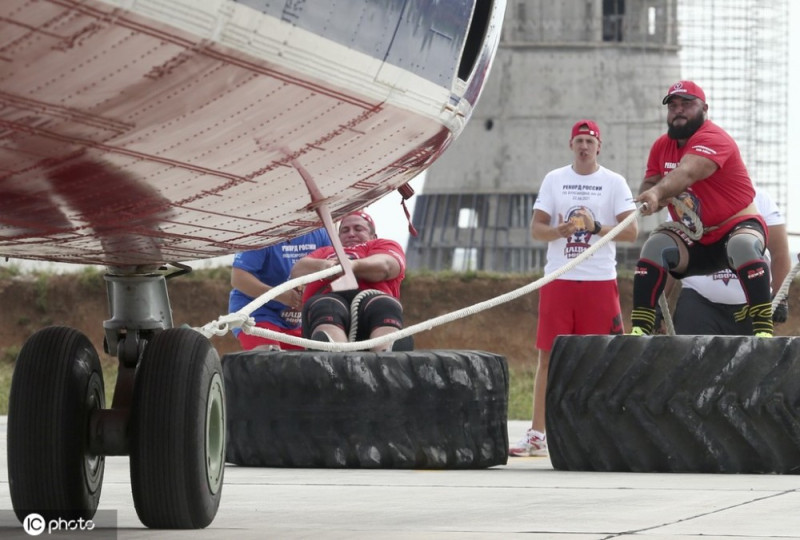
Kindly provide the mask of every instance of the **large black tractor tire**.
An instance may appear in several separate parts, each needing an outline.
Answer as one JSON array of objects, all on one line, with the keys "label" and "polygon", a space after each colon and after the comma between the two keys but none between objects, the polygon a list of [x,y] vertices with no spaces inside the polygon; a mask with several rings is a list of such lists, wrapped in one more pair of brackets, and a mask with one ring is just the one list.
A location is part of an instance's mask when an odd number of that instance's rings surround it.
[{"label": "large black tractor tire", "polygon": [[229,462],[242,466],[352,468],[413,468],[434,469],[483,468],[507,463],[508,437],[507,428],[508,368],[504,357],[480,351],[429,351],[352,353],[307,351],[250,351],[225,355],[222,360],[228,401],[227,457]]},{"label": "large black tractor tire", "polygon": [[144,525],[151,528],[192,529],[204,528],[214,520],[220,502],[224,473],[225,400],[222,372],[218,354],[205,337],[190,328],[168,329],[158,334],[146,347],[136,373],[130,426],[131,440],[130,468],[132,493],[137,514]]},{"label": "large black tractor tire", "polygon": [[757,338],[746,336],[563,336],[557,338],[551,355],[546,402],[547,437],[551,461],[556,470],[711,473],[800,473],[800,337]]},{"label": "large black tractor tire", "polygon": [[21,522],[29,513],[36,513],[48,520],[61,518],[69,520],[90,519],[95,515],[101,492],[105,461],[104,457],[93,455],[89,449],[89,421],[92,411],[105,408],[104,384],[98,355],[89,339],[77,330],[64,327],[50,327],[38,331],[27,340],[18,356],[12,380],[9,404],[7,438],[9,490],[14,511]]}]

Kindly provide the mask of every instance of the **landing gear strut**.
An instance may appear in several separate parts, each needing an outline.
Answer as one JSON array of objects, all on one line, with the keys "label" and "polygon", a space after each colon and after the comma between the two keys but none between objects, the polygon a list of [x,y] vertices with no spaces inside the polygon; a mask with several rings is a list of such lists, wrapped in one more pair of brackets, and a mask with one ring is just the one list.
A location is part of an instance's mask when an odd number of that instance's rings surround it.
[{"label": "landing gear strut", "polygon": [[87,337],[77,330],[63,327],[44,328],[28,339],[20,352],[12,381],[8,423],[8,451],[9,485],[14,510],[20,521],[34,511],[46,518],[91,519],[98,508],[106,455],[130,455],[132,490],[137,514],[145,526],[163,528],[202,528],[213,522],[221,497],[225,458],[225,399],[220,357],[207,339],[189,328],[173,328],[165,279],[185,272],[187,267],[166,276],[158,271],[147,272],[110,269],[106,277],[111,318],[104,323],[106,352],[120,360],[112,407],[106,410],[103,379],[98,354]]}]

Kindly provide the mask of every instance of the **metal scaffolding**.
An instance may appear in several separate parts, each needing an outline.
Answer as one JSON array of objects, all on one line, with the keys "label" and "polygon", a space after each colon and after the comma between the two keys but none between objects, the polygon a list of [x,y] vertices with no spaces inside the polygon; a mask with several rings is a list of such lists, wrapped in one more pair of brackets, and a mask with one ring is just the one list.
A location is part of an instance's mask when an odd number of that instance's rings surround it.
[{"label": "metal scaffolding", "polygon": [[787,142],[788,87],[788,0],[679,0],[678,9],[680,56],[682,77],[697,82],[705,91],[709,107],[709,117],[728,132],[736,140],[752,178],[757,185],[767,190],[784,213],[788,215]]}]

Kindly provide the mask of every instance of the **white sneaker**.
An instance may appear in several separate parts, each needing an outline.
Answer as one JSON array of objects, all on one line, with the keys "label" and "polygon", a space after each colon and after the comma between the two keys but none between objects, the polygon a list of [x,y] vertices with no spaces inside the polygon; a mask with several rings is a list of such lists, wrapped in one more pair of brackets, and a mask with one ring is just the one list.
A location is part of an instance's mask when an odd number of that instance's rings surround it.
[{"label": "white sneaker", "polygon": [[546,438],[546,434],[533,429],[529,429],[521,440],[516,443],[511,445],[509,449],[509,456],[515,457],[536,456],[548,456],[548,452]]}]

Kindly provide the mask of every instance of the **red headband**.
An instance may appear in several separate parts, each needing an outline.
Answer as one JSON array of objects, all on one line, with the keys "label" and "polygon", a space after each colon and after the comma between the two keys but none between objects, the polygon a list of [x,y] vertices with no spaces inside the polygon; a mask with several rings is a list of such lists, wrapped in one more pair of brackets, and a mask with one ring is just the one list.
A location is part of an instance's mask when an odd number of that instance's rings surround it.
[{"label": "red headband", "polygon": [[376,229],[374,220],[370,215],[365,212],[361,211],[354,211],[345,215],[344,217],[352,216],[356,216],[361,218],[365,220],[369,225],[373,233],[375,233]]}]

